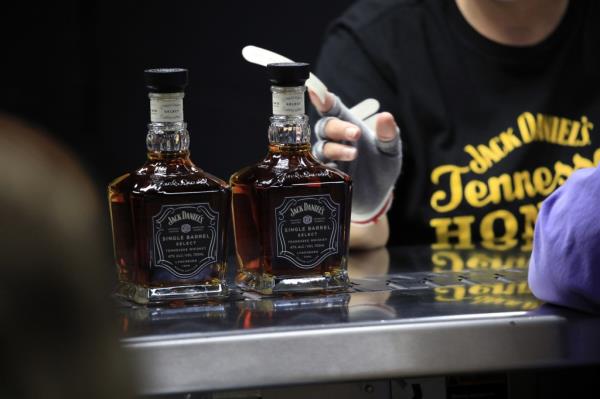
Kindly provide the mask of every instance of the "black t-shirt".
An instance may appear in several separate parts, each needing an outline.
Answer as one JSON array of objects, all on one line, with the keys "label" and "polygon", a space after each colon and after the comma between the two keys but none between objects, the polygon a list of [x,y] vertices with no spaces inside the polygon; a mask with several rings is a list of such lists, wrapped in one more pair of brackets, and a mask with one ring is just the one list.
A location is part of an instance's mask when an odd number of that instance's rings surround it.
[{"label": "black t-shirt", "polygon": [[504,46],[484,38],[468,24],[452,0],[367,0],[356,3],[331,26],[321,52],[316,73],[349,107],[370,96],[382,102],[381,110],[392,112],[400,126],[404,147],[403,171],[396,184],[394,204],[388,215],[391,229],[390,244],[431,243],[433,248],[470,249],[475,244],[494,249],[530,249],[534,224],[541,201],[562,184],[574,169],[596,165],[600,159],[600,34],[597,22],[600,18],[600,2],[589,0],[572,0],[556,31],[539,44],[525,47]]}]

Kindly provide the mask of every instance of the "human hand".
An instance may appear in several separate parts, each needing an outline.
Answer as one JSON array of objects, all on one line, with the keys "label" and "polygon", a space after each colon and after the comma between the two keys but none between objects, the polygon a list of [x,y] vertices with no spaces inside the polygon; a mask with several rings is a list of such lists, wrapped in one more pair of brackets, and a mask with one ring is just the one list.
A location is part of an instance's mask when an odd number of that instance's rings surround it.
[{"label": "human hand", "polygon": [[352,221],[358,223],[370,223],[386,212],[391,204],[391,196],[394,184],[401,171],[402,161],[402,150],[398,127],[392,115],[386,111],[375,115],[374,129],[352,113],[336,96],[329,92],[325,96],[325,100],[321,101],[315,93],[309,90],[311,102],[323,117],[315,125],[316,142],[313,147],[313,152],[317,158],[325,162],[334,162],[339,169],[350,174],[354,181],[353,196]]},{"label": "human hand", "polygon": [[[321,119],[317,124],[318,136],[323,143],[320,147],[317,154],[318,158],[324,161],[351,161],[355,159],[357,155],[356,146],[344,144],[342,142],[346,141],[351,143],[355,142],[361,137],[362,131],[359,125],[341,119],[333,116],[328,116]],[[375,115],[375,133],[376,139],[384,143],[389,143],[399,139],[399,130],[392,114],[388,112],[382,112]],[[323,103],[314,92],[309,90],[309,96],[312,103],[321,115],[327,115],[332,109],[337,99],[332,93],[328,92]],[[383,145],[385,153],[386,148],[394,147]]]}]

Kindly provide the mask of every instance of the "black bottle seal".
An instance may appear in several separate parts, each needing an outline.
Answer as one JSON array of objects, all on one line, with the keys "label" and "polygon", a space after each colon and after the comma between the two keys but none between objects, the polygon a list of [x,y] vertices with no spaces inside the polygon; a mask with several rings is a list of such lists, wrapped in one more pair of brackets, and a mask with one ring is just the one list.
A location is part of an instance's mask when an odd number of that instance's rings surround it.
[{"label": "black bottle seal", "polygon": [[294,62],[289,62],[285,63],[273,63],[267,65],[267,70],[270,82],[276,86],[288,87],[303,86],[308,78],[310,73],[309,69],[310,65],[308,63]]},{"label": "black bottle seal", "polygon": [[159,93],[168,93],[183,92],[188,83],[188,70],[183,68],[158,68],[154,69],[147,69],[144,71],[144,75],[146,86],[150,92]]}]

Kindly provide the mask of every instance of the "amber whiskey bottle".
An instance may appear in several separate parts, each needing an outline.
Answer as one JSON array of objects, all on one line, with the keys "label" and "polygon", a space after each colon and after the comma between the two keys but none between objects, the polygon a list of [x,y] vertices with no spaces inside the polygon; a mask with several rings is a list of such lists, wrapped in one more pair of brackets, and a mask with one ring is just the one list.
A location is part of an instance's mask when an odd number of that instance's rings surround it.
[{"label": "amber whiskey bottle", "polygon": [[189,158],[189,134],[183,118],[183,100],[188,74],[187,69],[153,69],[144,71],[146,83],[149,92],[151,121],[148,126],[147,143],[147,162],[140,168],[116,179],[107,187],[119,284],[117,294],[140,304],[180,301],[192,301],[224,296],[228,293],[224,278],[226,265],[225,250],[226,231],[229,220],[230,189],[225,182],[207,173],[195,165]]},{"label": "amber whiskey bottle", "polygon": [[348,286],[347,259],[351,204],[351,180],[349,176],[338,170],[326,166],[314,158],[311,152],[309,123],[305,111],[306,93],[305,82],[309,75],[309,65],[304,63],[283,63],[267,65],[273,99],[273,114],[268,131],[269,141],[268,154],[258,163],[240,170],[231,177],[233,222],[238,266],[236,282],[243,289],[257,291],[264,294],[343,290]]}]

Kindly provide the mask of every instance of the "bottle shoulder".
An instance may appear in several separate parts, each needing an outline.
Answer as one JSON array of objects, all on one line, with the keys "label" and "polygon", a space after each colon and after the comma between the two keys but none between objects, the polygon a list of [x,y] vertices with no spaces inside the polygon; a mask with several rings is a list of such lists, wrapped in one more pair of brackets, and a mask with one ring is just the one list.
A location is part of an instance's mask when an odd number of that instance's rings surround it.
[{"label": "bottle shoulder", "polygon": [[149,161],[139,168],[132,172],[121,176],[109,184],[109,190],[127,191],[134,195],[148,195],[205,192],[213,192],[226,191],[230,188],[226,182],[211,174],[206,172],[192,164],[183,166],[179,165],[167,165],[160,163]]},{"label": "bottle shoulder", "polygon": [[116,192],[121,191],[125,191],[131,187],[135,179],[132,177],[132,173],[128,172],[112,180],[108,185],[109,192],[110,191]]},{"label": "bottle shoulder", "polygon": [[350,176],[334,168],[325,165],[316,161],[295,163],[292,167],[286,167],[286,163],[281,161],[273,163],[268,160],[244,168],[232,175],[229,183],[233,186],[238,184],[251,185],[258,187],[274,187],[304,185],[313,183],[324,184],[351,184],[351,180]]}]

